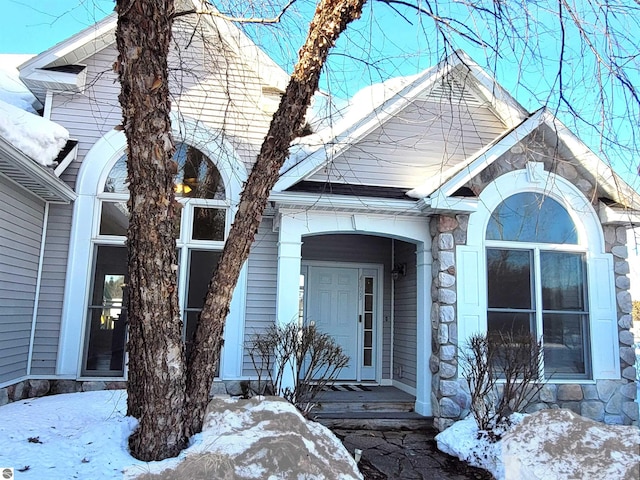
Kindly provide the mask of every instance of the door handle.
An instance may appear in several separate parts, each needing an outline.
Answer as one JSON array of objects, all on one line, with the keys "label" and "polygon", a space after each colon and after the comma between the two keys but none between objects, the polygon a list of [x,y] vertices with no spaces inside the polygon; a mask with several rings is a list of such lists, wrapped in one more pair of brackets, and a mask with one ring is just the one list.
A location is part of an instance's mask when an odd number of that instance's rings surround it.
[{"label": "door handle", "polygon": [[359,323],[362,323],[362,315],[361,314],[357,317],[359,317]]}]

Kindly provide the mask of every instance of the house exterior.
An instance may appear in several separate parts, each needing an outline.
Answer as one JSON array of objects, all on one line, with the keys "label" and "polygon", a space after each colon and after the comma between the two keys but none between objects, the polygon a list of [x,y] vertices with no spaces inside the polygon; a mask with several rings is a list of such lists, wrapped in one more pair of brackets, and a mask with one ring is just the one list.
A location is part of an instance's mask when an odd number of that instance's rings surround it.
[{"label": "house exterior", "polygon": [[[511,329],[530,331],[545,341],[545,376],[551,377],[533,408],[558,405],[604,422],[630,424],[638,419],[625,230],[640,223],[640,197],[545,108],[530,114],[461,51],[442,63],[414,77],[396,80],[364,90],[342,120],[296,141],[275,189],[237,286],[225,328],[225,340],[218,377],[227,384],[257,378],[244,344],[274,322],[308,321],[331,333],[352,360],[339,379],[344,382],[394,386],[416,396],[415,410],[443,428],[468,412],[469,400],[458,363],[458,351],[473,333]],[[60,202],[41,197],[40,253],[32,261],[41,265],[27,282],[40,298],[22,323],[32,339],[26,352],[15,353],[29,368],[0,370],[0,387],[9,401],[48,388],[54,392],[114,387],[126,379],[126,307],[122,302],[126,268],[127,195],[124,134],[116,128],[121,121],[116,78],[111,67],[117,56],[114,37],[115,17],[111,16],[21,65],[21,79],[44,105],[45,117],[65,127],[77,143],[77,156],[59,176],[71,192]],[[187,15],[176,20],[172,58],[173,132],[178,143],[176,191],[184,205],[177,231],[179,293],[187,342],[194,329],[210,276],[235,213],[242,187],[289,77],[236,28],[213,16],[195,25]],[[0,354],[8,356],[13,341],[2,336]]]}]

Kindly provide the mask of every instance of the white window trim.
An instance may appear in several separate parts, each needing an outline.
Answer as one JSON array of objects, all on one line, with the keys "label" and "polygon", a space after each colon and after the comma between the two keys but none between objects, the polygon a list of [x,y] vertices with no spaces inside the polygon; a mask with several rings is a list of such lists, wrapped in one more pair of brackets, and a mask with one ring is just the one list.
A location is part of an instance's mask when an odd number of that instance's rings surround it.
[{"label": "white window trim", "polygon": [[[98,239],[97,234],[101,199],[120,199],[119,195],[103,195],[103,185],[112,167],[126,150],[126,137],[122,131],[111,130],[96,142],[86,155],[79,170],[76,185],[77,198],[74,204],[61,327],[56,375],[81,379],[82,363],[86,325],[86,314],[90,291],[94,245]],[[215,162],[225,185],[226,201],[206,200],[207,206],[224,206],[229,208],[226,222],[225,237],[236,213],[241,191],[247,178],[247,172],[244,164],[229,142],[225,140],[222,133],[205,127],[202,123],[172,112],[172,132],[175,138],[199,149]],[[225,330],[225,343],[233,346],[244,337],[244,318],[246,291],[246,264],[234,293],[230,312]],[[242,358],[231,349],[227,349],[221,361],[221,372],[229,378],[241,378]],[[98,243],[118,245],[123,243],[122,237],[101,236]],[[205,245],[197,245],[193,242],[187,242],[190,248],[204,249]],[[212,249],[220,246],[206,242]],[[119,377],[107,377],[113,381]],[[129,197],[124,195],[122,201]]]},{"label": "white window trim", "polygon": [[[554,379],[554,383],[589,383],[600,378],[619,378],[619,349],[612,269],[602,279],[602,263],[611,262],[610,254],[605,253],[604,235],[597,213],[584,194],[564,178],[546,171],[534,164],[524,169],[510,172],[499,177],[487,186],[479,196],[478,210],[470,215],[467,233],[467,245],[457,247],[458,267],[458,312],[459,346],[463,346],[473,334],[487,332],[487,322],[486,247],[498,247],[507,248],[507,242],[485,241],[486,229],[492,213],[503,200],[515,194],[528,191],[545,195],[555,200],[568,212],[578,231],[578,245],[562,245],[562,251],[586,252],[586,264],[590,344],[591,379]],[[540,247],[552,250],[554,244],[517,243],[524,248]],[[535,176],[530,175],[532,170],[536,172]],[[608,340],[602,341],[605,336]]]}]

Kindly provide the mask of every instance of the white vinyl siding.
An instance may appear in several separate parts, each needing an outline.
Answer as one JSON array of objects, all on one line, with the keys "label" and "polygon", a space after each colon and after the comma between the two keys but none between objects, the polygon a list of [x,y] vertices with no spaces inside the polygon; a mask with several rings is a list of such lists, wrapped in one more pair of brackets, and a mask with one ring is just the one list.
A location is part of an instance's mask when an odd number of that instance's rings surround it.
[{"label": "white vinyl siding", "polygon": [[[173,109],[182,115],[205,123],[207,127],[219,131],[225,130],[225,138],[230,141],[248,168],[253,163],[270,122],[270,115],[261,110],[262,83],[251,66],[244,63],[231,52],[225,51],[226,58],[222,57],[219,43],[205,47],[200,37],[192,38],[188,49],[174,50],[170,59],[170,74]],[[118,98],[120,87],[112,67],[118,56],[115,45],[111,45],[90,57],[84,62],[87,66],[87,88],[84,94],[54,93],[50,119],[69,129],[70,137],[79,141],[77,159],[63,174],[62,179],[73,185],[82,159],[97,140],[122,121]],[[190,40],[183,35],[176,34],[177,42]]]},{"label": "white vinyl siding", "polygon": [[44,203],[38,200],[0,175],[0,385],[19,378],[27,374],[29,344],[36,290],[36,286],[44,213]]},{"label": "white vinyl siding", "polygon": [[51,375],[55,373],[63,305],[65,280],[68,256],[69,234],[73,209],[72,205],[50,205],[44,253],[37,321],[34,342],[31,374],[36,375]]},{"label": "white vinyl siding", "polygon": [[399,275],[394,286],[395,297],[394,306],[394,326],[393,351],[394,379],[400,382],[415,388],[416,384],[417,338],[416,258],[416,248],[414,244],[400,241],[395,241],[395,264],[406,264],[406,275]]},{"label": "white vinyl siding", "polygon": [[442,174],[450,167],[459,163],[478,151],[503,133],[507,129],[487,107],[442,103],[429,99],[415,101],[396,116],[386,122],[306,180],[407,188],[415,188],[430,178],[445,180]]},{"label": "white vinyl siding", "polygon": [[382,379],[390,379],[390,352],[391,330],[390,314],[391,298],[391,286],[389,273],[391,269],[391,240],[387,238],[362,235],[319,235],[317,236],[303,237],[302,254],[302,261],[317,261],[340,262],[383,264],[384,271],[383,284],[383,336]]},{"label": "white vinyl siding", "polygon": [[[254,334],[262,332],[275,323],[276,313],[277,248],[278,234],[272,229],[272,219],[263,219],[256,236],[255,242],[252,246],[248,261],[247,289],[245,315],[245,346],[249,343]],[[243,356],[243,376],[255,376],[255,371],[250,358],[245,348]]]}]

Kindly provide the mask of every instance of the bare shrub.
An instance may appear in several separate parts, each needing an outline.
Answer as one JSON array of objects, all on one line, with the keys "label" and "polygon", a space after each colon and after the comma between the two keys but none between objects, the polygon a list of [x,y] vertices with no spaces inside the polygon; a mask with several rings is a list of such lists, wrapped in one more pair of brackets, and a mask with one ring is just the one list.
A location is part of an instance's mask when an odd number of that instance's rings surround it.
[{"label": "bare shrub", "polygon": [[[265,332],[255,334],[247,349],[258,376],[259,391],[269,391],[284,398],[297,407],[306,417],[313,407],[316,396],[329,384],[333,383],[343,368],[348,365],[349,358],[331,336],[318,331],[314,324],[301,326],[293,322],[286,325],[272,325]],[[293,389],[289,386],[293,382]]]},{"label": "bare shrub", "polygon": [[519,334],[499,332],[488,335],[480,334],[472,336],[460,354],[463,374],[469,387],[471,398],[471,411],[480,431],[486,431],[490,439],[499,440],[503,428],[509,424],[509,418],[513,412],[522,412],[538,394],[547,381],[542,377],[543,355],[543,341],[528,333]]}]

